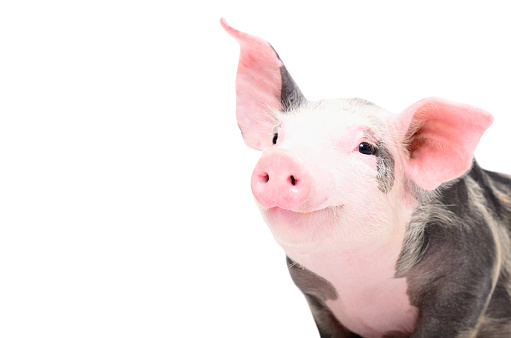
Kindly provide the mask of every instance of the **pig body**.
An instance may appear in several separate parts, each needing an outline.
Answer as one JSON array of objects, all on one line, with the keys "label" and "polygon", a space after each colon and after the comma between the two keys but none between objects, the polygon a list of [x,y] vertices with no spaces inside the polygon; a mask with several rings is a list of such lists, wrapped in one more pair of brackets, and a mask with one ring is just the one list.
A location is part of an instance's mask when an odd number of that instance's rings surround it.
[{"label": "pig body", "polygon": [[[483,170],[474,162],[470,172],[447,187],[443,187],[434,197],[428,196],[414,212],[401,244],[401,251],[388,274],[383,276],[376,272],[390,252],[380,252],[380,257],[372,257],[369,263],[348,257],[347,268],[332,270],[322,275],[350,279],[361,274],[348,289],[342,290],[324,278],[287,257],[291,275],[295,283],[305,295],[322,337],[507,337],[511,336],[510,265],[509,223],[511,225],[511,179],[507,176]],[[406,285],[401,284],[396,288],[385,288],[385,281],[406,279]],[[342,297],[352,300],[343,311],[336,312],[335,300],[342,304]],[[325,264],[318,261],[316,265],[310,265],[311,270]],[[343,261],[345,257],[335,256],[335,262]],[[302,261],[309,262],[310,257],[304,257]],[[353,312],[359,316],[352,317]]]},{"label": "pig body", "polygon": [[237,95],[237,118],[245,143],[264,152],[253,172],[251,183],[253,192],[262,215],[277,241],[286,253],[292,279],[305,296],[322,337],[511,337],[511,243],[510,236],[511,214],[511,178],[481,169],[473,158],[473,152],[482,134],[492,122],[492,116],[481,109],[436,98],[423,99],[396,116],[362,99],[343,99],[308,102],[273,49],[265,40],[235,30],[222,19],[222,26],[242,45],[236,85]]}]

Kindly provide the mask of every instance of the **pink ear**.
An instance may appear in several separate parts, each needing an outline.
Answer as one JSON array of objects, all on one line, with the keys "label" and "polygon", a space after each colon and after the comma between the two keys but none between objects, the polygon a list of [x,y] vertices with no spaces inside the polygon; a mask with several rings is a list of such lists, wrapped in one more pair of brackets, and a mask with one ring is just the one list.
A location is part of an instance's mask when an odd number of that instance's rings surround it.
[{"label": "pink ear", "polygon": [[434,190],[441,184],[461,176],[471,168],[473,157],[473,153],[483,133],[493,123],[493,117],[488,113],[478,108],[467,105],[452,102],[438,98],[427,98],[416,103],[400,114],[398,118],[398,131],[405,136],[404,141],[408,148],[410,155],[406,165],[407,174],[418,186],[426,190]]},{"label": "pink ear", "polygon": [[[298,88],[292,88],[296,85],[285,69],[284,65],[275,51],[268,42],[260,38],[236,30],[227,24],[226,20],[222,18],[221,23],[224,29],[240,43],[240,56],[236,80],[236,112],[237,120],[246,144],[252,148],[260,150],[272,145],[275,122],[271,110],[280,110],[283,102],[294,100],[296,95],[302,95]],[[287,96],[283,101],[282,95]]]}]

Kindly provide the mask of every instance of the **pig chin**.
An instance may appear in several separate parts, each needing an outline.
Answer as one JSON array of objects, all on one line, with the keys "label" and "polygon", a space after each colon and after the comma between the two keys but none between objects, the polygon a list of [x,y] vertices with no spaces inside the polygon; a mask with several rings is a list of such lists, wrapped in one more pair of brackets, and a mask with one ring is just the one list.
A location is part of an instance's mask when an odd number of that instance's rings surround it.
[{"label": "pig chin", "polygon": [[264,208],[259,205],[260,211],[265,221],[268,225],[278,243],[287,251],[294,251],[298,250],[305,253],[316,250],[327,242],[333,233],[336,224],[340,223],[340,217],[342,205],[336,206],[330,206],[319,209],[308,211],[295,211],[278,207]]}]

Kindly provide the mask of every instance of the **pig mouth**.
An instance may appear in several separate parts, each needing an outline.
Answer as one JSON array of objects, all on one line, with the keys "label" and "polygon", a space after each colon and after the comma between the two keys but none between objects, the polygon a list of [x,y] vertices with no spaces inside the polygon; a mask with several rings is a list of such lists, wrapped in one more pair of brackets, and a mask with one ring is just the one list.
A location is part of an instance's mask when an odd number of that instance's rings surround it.
[{"label": "pig mouth", "polygon": [[324,211],[325,210],[329,208],[335,208],[333,207],[327,207],[320,209],[316,210],[304,211],[294,211],[290,210],[290,211],[305,215],[311,214]]},{"label": "pig mouth", "polygon": [[277,205],[268,209],[270,210],[283,210],[292,213],[304,215],[311,215],[311,214],[327,212],[332,211],[336,211],[344,206],[343,204],[339,205],[328,205],[328,198],[326,198],[319,203],[315,203],[311,205],[313,203],[305,203],[309,206],[305,206],[296,210],[281,207]]},{"label": "pig mouth", "polygon": [[309,215],[317,213],[321,213],[327,211],[335,211],[343,207],[343,204],[337,205],[330,205],[328,197],[315,202],[307,201],[300,206],[299,205],[296,209],[292,208],[283,207],[277,203],[274,205],[269,207],[261,205],[257,200],[255,201],[261,211],[269,212],[274,211],[279,211],[302,215]]},{"label": "pig mouth", "polygon": [[316,209],[308,210],[294,210],[278,207],[273,207],[265,210],[268,212],[274,212],[287,213],[291,215],[300,215],[309,216],[327,213],[337,213],[344,205],[340,204],[342,205],[328,206]]},{"label": "pig mouth", "polygon": [[274,207],[267,209],[260,208],[263,218],[268,225],[278,243],[287,252],[314,252],[324,245],[331,237],[336,227],[342,220],[342,210],[345,205],[338,205],[334,206],[327,206],[320,209],[311,210],[295,211],[278,207]]}]

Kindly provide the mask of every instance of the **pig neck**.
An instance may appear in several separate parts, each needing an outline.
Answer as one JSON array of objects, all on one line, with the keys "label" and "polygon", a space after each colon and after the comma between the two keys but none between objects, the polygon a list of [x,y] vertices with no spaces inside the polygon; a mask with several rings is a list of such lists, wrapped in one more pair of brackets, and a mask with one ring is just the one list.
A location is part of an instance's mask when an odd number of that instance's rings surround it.
[{"label": "pig neck", "polygon": [[387,232],[378,234],[355,243],[339,243],[329,246],[325,249],[320,249],[313,252],[286,251],[287,255],[294,261],[331,282],[339,290],[343,287],[353,284],[360,288],[360,283],[363,279],[365,285],[381,285],[380,283],[394,278],[396,270],[396,263],[401,253],[406,231],[410,222],[412,212],[416,205],[410,208],[403,206],[398,208],[399,212],[394,208],[393,217],[388,220],[388,224],[380,224],[378,228],[387,229]]},{"label": "pig neck", "polygon": [[339,245],[338,249],[326,250],[308,254],[288,253],[289,258],[330,282],[338,295],[335,299],[326,299],[326,305],[337,319],[348,329],[362,336],[369,337],[380,337],[391,331],[401,332],[408,334],[413,331],[418,315],[419,310],[410,304],[407,292],[407,283],[405,278],[395,278],[396,270],[396,263],[400,255],[410,215],[395,221],[388,235],[366,240],[358,245],[352,245],[348,248]]},{"label": "pig neck", "polygon": [[341,297],[344,290],[358,290],[366,292],[373,288],[379,289],[394,278],[396,270],[396,263],[400,255],[403,243],[405,226],[403,223],[402,232],[398,231],[390,236],[383,243],[380,238],[366,241],[359,246],[354,246],[345,249],[343,248],[306,254],[294,253],[288,253],[289,258],[331,282]]},{"label": "pig neck", "polygon": [[385,233],[380,233],[356,243],[340,243],[323,250],[318,250],[312,253],[287,252],[288,256],[303,267],[322,277],[331,283],[338,295],[337,299],[326,302],[338,319],[359,334],[371,336],[392,330],[411,331],[416,319],[417,311],[410,304],[407,292],[406,278],[395,278],[396,270],[396,263],[401,253],[407,227],[410,221],[413,208],[402,206],[397,208],[393,208],[392,218],[388,220],[388,224],[380,224],[379,229],[387,229]]}]

